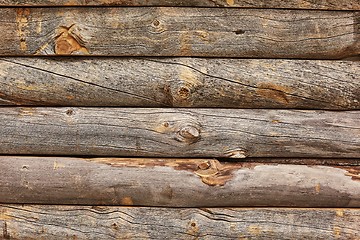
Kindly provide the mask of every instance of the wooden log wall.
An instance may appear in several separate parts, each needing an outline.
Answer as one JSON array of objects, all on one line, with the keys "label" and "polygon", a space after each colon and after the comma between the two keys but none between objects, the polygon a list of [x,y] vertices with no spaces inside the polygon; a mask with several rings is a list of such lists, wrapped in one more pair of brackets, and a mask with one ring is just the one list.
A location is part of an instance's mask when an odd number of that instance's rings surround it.
[{"label": "wooden log wall", "polygon": [[0,0],[0,90],[0,239],[360,239],[360,3],[356,0],[288,0],[191,0],[180,1],[158,0]]}]

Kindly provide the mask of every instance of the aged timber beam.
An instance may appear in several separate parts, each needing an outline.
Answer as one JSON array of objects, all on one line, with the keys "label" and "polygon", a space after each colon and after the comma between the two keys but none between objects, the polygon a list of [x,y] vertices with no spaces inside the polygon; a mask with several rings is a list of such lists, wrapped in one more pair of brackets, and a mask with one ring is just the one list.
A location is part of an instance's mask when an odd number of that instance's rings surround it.
[{"label": "aged timber beam", "polygon": [[285,157],[360,158],[360,124],[359,111],[272,110],[257,109],[192,109],[156,108],[40,108],[17,107],[5,107],[0,109],[0,154],[92,155],[99,156],[196,157],[231,157],[235,158],[256,157]]},{"label": "aged timber beam", "polygon": [[85,58],[72,58],[66,59],[52,58],[0,58],[0,105],[75,106],[128,106],[161,107],[167,106],[178,107],[211,107],[234,108],[286,108],[343,110],[360,109],[360,63],[353,61],[292,60],[254,59],[169,58],[97,58],[93,59]]},{"label": "aged timber beam", "polygon": [[0,205],[0,229],[3,239],[77,239],[81,240],[114,239],[215,239],[329,239],[357,239],[360,234],[359,224],[360,220],[360,209],[337,209],[323,208],[317,209],[279,208],[157,208],[86,206],[16,205]]},{"label": "aged timber beam", "polygon": [[253,8],[272,8],[313,9],[336,10],[360,10],[360,3],[356,0],[329,0],[315,1],[293,0],[282,1],[280,0],[235,0],[164,0],[92,0],[83,1],[85,0],[0,0],[0,6],[13,6],[17,7],[22,6],[168,6],[177,7],[181,6],[192,7],[230,7]]},{"label": "aged timber beam", "polygon": [[359,36],[359,16],[357,12],[335,11],[272,10],[266,9],[204,8],[184,8],[146,7],[144,8],[0,8],[0,15],[2,19],[0,31],[4,33],[0,41],[0,55],[67,55],[71,54],[101,56],[182,56],[227,57],[278,58],[337,59],[359,55],[360,51]]},{"label": "aged timber beam", "polygon": [[[58,157],[30,157],[0,156],[0,168],[2,172],[0,176],[0,203],[10,203],[63,204],[153,206],[182,207],[218,207],[269,206],[306,207],[360,207],[360,169],[359,158],[356,165],[313,165],[314,159],[302,159],[303,165],[250,162],[220,162],[214,159],[176,159],[124,158],[80,158]],[[356,160],[347,160],[351,162]]]}]

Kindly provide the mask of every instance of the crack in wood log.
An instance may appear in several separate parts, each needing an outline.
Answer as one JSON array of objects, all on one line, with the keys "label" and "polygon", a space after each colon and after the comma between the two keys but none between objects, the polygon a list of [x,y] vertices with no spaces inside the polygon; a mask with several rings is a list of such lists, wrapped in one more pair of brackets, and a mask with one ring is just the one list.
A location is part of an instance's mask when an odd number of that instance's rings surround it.
[{"label": "crack in wood log", "polygon": [[278,102],[285,103],[283,104],[288,104],[289,102],[289,100],[287,96],[289,91],[291,91],[291,89],[287,89],[283,87],[269,83],[260,83],[257,87],[258,89],[256,90],[257,92],[258,93],[266,98],[273,99]]},{"label": "crack in wood log", "polygon": [[[166,64],[170,64],[182,66],[188,68],[208,77],[215,78],[229,82],[242,85],[245,87],[254,88],[258,94],[266,98],[274,100],[277,102],[282,103],[286,106],[290,101],[287,96],[291,96],[304,99],[321,102],[326,103],[330,103],[319,99],[312,98],[291,93],[292,89],[285,87],[279,86],[272,83],[267,83],[261,82],[256,86],[245,84],[241,82],[231,79],[209,74],[202,71],[191,66],[187,65],[183,63],[173,62],[165,62],[158,59],[157,60],[153,59],[146,59],[144,60],[151,61]],[[343,105],[332,102],[339,107],[343,107]],[[186,89],[187,94],[192,91]],[[186,97],[188,98],[189,93]],[[358,102],[360,101],[356,101],[356,103]]]},{"label": "crack in wood log", "polygon": [[[160,106],[191,107],[269,108],[333,109],[337,110],[360,109],[360,87],[357,79],[359,66],[356,62],[338,61],[269,60],[199,59],[180,58],[158,59],[145,58],[137,59],[68,59],[64,62],[54,59],[10,58],[1,58],[0,63],[0,83],[4,89],[0,95],[6,105],[12,105],[10,101],[15,105],[74,106],[133,106],[156,107]],[[88,68],[88,72],[78,70]]]},{"label": "crack in wood log", "polygon": [[[50,70],[47,70],[29,65],[26,64],[13,61],[9,61],[8,59],[4,58],[0,60],[7,62],[22,66],[28,68],[30,68],[53,75],[58,75],[56,76],[62,77],[75,81],[85,84],[87,84],[98,88],[102,88],[108,90],[118,92],[135,97],[136,98],[142,99],[146,100],[150,102],[154,102],[159,103],[155,105],[164,106],[169,106],[164,103],[158,102],[155,100],[130,92],[122,91],[118,89],[113,88],[90,82],[87,81],[62,74],[57,73]],[[20,99],[20,101],[25,102],[23,101],[27,102],[29,100],[25,99]],[[70,97],[70,99],[68,98],[69,100],[74,99]],[[34,104],[39,105],[37,101],[36,103]],[[12,96],[9,98],[11,99],[14,97]],[[98,98],[97,101],[99,100]]]},{"label": "crack in wood log", "polygon": [[[54,238],[87,240],[104,239],[168,239],[169,232],[174,239],[208,239],[212,240],[239,239],[316,239],[351,239],[356,240],[359,233],[358,223],[360,216],[359,210],[342,208],[335,209],[325,208],[316,209],[312,208],[303,209],[295,208],[150,208],[98,206],[27,205],[1,204],[0,210],[5,210],[15,217],[6,223],[8,235],[17,239],[45,239]],[[1,228],[4,222],[0,219]]]}]

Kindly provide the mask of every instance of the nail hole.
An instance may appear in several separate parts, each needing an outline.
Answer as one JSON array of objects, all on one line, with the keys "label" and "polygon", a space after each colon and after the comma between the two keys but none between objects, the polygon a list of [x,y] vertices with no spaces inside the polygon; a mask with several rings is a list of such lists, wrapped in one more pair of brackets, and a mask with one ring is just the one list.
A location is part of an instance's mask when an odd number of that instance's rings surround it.
[{"label": "nail hole", "polygon": [[72,109],[68,109],[66,112],[67,115],[69,116],[73,115],[74,111]]},{"label": "nail hole", "polygon": [[194,227],[196,226],[196,223],[191,223],[191,226]]},{"label": "nail hole", "polygon": [[246,32],[243,30],[237,30],[233,32],[237,35],[243,34]]},{"label": "nail hole", "polygon": [[115,223],[112,224],[113,229],[118,230],[118,225]]},{"label": "nail hole", "polygon": [[168,122],[164,122],[166,123],[163,123],[164,128],[165,127],[169,127],[169,123]]}]

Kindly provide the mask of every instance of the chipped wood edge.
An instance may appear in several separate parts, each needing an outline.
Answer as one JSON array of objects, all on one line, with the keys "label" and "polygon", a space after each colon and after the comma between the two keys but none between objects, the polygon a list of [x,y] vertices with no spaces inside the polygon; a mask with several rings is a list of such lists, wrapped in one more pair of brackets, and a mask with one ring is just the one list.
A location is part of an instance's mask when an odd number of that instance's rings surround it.
[{"label": "chipped wood edge", "polygon": [[[360,165],[332,165],[328,166],[316,165],[298,165],[257,162],[221,162],[215,159],[172,159],[150,158],[82,158],[48,157],[29,157],[1,156],[0,161],[0,168],[5,171],[0,177],[0,202],[5,203],[69,204],[145,206],[186,207],[269,206],[308,207],[360,207]],[[304,158],[303,163],[308,161]],[[194,191],[197,195],[193,196]]]}]

